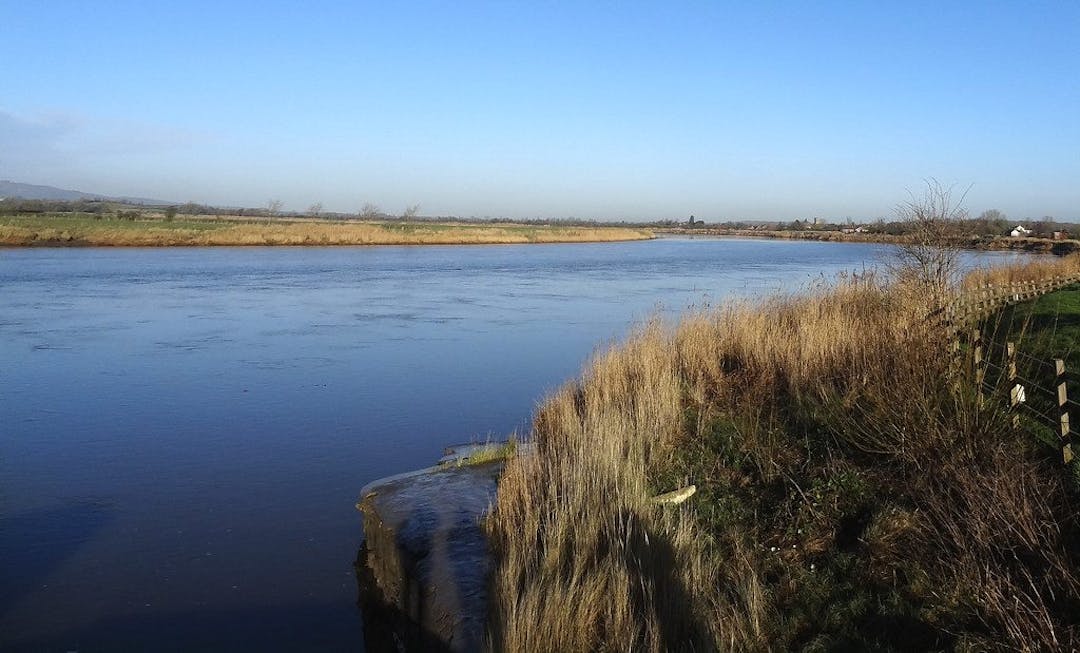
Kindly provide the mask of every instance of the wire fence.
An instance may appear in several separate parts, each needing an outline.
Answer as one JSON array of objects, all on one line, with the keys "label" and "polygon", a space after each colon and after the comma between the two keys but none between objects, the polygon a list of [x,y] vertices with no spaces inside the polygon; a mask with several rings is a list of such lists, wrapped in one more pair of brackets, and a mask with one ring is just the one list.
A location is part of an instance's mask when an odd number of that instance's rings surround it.
[{"label": "wire fence", "polygon": [[[1063,463],[1070,463],[1074,457],[1072,443],[1075,434],[1069,417],[1073,411],[1080,410],[1080,402],[1070,397],[1069,388],[1071,382],[1065,358],[1042,358],[1020,350],[1015,342],[1007,341],[994,347],[992,342],[987,346],[979,329],[971,330],[971,339],[968,343],[974,380],[980,407],[991,401],[997,401],[1010,414],[1013,427],[1018,428],[1023,424],[1042,428],[1052,442],[1056,442]],[[954,348],[959,352],[960,344],[958,339]]]}]

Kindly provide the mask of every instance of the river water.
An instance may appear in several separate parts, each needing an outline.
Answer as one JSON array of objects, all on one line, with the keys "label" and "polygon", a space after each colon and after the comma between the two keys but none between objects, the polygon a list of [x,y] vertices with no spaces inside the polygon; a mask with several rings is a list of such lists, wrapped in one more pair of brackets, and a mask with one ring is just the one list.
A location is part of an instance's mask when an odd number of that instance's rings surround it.
[{"label": "river water", "polygon": [[[665,239],[619,244],[349,248],[42,249],[0,250],[0,650],[173,650],[363,650],[352,565],[363,533],[354,505],[360,488],[373,479],[431,464],[448,444],[503,437],[526,427],[537,400],[579,371],[589,354],[655,313],[670,315],[732,295],[755,296],[781,289],[796,290],[843,271],[860,271],[887,259],[888,248],[873,245],[724,239]],[[1003,254],[980,256],[982,262],[1010,258]]]}]

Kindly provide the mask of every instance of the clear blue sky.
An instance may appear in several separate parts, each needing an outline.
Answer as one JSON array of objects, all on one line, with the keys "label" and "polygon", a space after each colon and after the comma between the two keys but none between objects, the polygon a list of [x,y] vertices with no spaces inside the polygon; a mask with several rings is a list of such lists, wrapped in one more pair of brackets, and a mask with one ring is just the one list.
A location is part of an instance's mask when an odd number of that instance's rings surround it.
[{"label": "clear blue sky", "polygon": [[0,178],[99,192],[258,207],[277,197],[296,210],[320,200],[327,210],[354,211],[369,201],[392,213],[418,202],[424,215],[639,219],[695,216],[709,220],[885,217],[928,177],[967,188],[970,212],[997,207],[1013,217],[1080,218],[1080,3],[977,2],[601,3],[194,2],[0,0]]}]

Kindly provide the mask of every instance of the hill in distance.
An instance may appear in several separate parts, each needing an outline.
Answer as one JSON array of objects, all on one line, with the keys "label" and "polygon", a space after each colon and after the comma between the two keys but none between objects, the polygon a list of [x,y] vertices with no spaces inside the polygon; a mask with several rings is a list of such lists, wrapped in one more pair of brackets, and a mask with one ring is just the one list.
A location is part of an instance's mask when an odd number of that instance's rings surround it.
[{"label": "hill in distance", "polygon": [[7,180],[0,180],[0,198],[11,198],[64,201],[97,200],[120,202],[129,204],[162,205],[177,204],[165,200],[125,196],[115,197],[59,188],[51,186],[21,183]]}]

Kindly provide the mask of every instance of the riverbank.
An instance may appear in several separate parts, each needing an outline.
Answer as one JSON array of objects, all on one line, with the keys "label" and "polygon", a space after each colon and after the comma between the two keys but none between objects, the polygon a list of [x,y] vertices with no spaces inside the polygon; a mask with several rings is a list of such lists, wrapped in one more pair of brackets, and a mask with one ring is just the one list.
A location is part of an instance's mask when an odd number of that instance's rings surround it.
[{"label": "riverbank", "polygon": [[[1063,465],[1057,443],[1049,443],[1025,419],[1013,428],[1007,400],[1012,381],[993,369],[980,386],[975,341],[956,342],[943,323],[926,318],[932,307],[919,286],[886,285],[868,276],[808,295],[738,303],[690,316],[674,327],[648,326],[624,344],[597,355],[578,382],[562,388],[540,406],[532,429],[537,453],[511,459],[500,482],[496,505],[486,524],[495,557],[491,630],[496,650],[992,650],[1069,650],[1080,645],[1080,522],[1073,508],[1080,497],[1077,468]],[[993,272],[998,283],[1079,271],[1080,257]],[[651,497],[693,484],[698,492],[679,507],[657,505]],[[1080,320],[1080,307],[1060,300],[1054,322]],[[996,316],[982,324],[982,332],[1000,340]]]},{"label": "riverbank", "polygon": [[336,246],[359,245],[433,245],[610,242],[650,239],[654,237],[650,230],[613,227],[583,227],[388,221],[333,221],[313,219],[247,219],[236,217],[186,216],[172,220],[158,219],[124,219],[114,216],[70,215],[0,216],[0,246],[18,247],[39,246],[158,247],[207,246]]},{"label": "riverbank", "polygon": [[[905,236],[872,232],[850,233],[833,230],[780,230],[746,229],[668,227],[654,230],[658,234],[686,236],[702,235],[722,237],[756,238],[829,242],[869,243],[900,245],[908,242]],[[1057,240],[1042,238],[995,236],[973,236],[962,239],[960,246],[966,249],[984,251],[1022,251],[1063,255],[1080,252],[1080,240],[1071,239]]]}]

